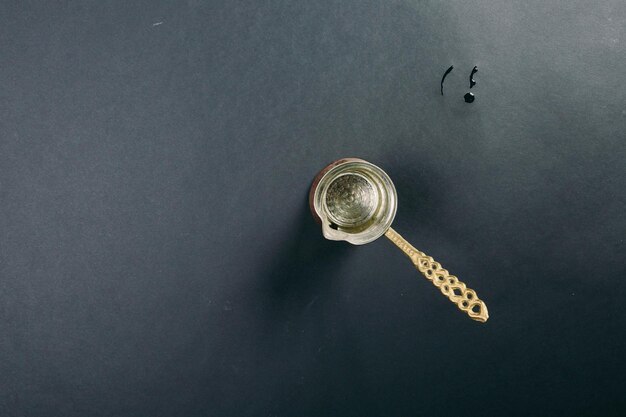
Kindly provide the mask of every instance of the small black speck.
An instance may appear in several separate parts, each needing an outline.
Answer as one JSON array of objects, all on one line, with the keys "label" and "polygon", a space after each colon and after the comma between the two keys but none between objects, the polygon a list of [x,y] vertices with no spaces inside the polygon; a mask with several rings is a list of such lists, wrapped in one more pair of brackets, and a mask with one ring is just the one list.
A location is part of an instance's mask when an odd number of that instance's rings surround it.
[{"label": "small black speck", "polygon": [[474,102],[475,98],[474,94],[470,92],[469,92],[464,95],[464,99],[466,103],[470,103]]}]

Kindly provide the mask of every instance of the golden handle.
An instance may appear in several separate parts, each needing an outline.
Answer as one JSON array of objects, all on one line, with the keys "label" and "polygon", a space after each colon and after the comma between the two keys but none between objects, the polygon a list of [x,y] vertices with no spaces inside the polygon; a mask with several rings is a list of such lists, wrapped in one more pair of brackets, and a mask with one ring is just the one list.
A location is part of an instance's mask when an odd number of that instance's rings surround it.
[{"label": "golden handle", "polygon": [[469,288],[455,276],[450,275],[448,271],[442,268],[440,264],[431,257],[416,249],[394,230],[390,227],[384,235],[390,240],[409,257],[417,269],[428,279],[461,310],[467,313],[471,319],[485,323],[489,317],[487,308],[484,302],[478,298],[476,292]]}]

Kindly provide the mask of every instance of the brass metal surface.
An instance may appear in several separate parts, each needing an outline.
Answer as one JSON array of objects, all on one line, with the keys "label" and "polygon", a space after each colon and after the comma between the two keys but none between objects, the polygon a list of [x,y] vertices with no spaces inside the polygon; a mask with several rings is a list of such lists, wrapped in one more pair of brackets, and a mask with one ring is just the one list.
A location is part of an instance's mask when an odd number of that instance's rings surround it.
[{"label": "brass metal surface", "polygon": [[373,217],[378,206],[379,196],[374,185],[364,176],[355,174],[346,174],[338,177],[330,184],[326,193],[325,203],[328,210],[329,219],[337,226],[346,228],[359,227]]},{"label": "brass metal surface", "polygon": [[486,305],[477,295],[455,276],[451,275],[437,262],[431,257],[416,249],[391,228],[397,210],[397,196],[395,187],[387,174],[378,166],[357,158],[344,158],[331,163],[316,176],[311,187],[309,198],[310,205],[313,216],[321,225],[324,237],[330,240],[342,240],[358,246],[374,241],[384,234],[409,257],[417,269],[445,295],[472,319],[484,323],[489,317]]},{"label": "brass metal surface", "polygon": [[449,300],[456,304],[459,309],[467,313],[470,318],[483,323],[487,321],[489,317],[488,311],[484,302],[478,298],[476,292],[469,288],[455,276],[452,275],[431,257],[418,250],[414,247],[392,228],[389,228],[384,235],[395,244],[401,251],[407,255],[418,270],[447,296]]},{"label": "brass metal surface", "polygon": [[345,158],[331,164],[320,172],[314,181],[310,193],[310,204],[313,215],[321,223],[323,236],[330,240],[344,240],[356,245],[369,243],[381,237],[392,223],[397,209],[397,196],[395,188],[391,180],[383,170],[375,165],[357,158]]}]

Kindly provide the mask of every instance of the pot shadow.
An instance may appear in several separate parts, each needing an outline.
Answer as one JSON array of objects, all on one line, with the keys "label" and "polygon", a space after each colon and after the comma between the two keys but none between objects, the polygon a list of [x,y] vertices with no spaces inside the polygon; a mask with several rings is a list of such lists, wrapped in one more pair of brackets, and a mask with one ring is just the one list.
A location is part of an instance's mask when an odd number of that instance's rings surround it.
[{"label": "pot shadow", "polygon": [[322,234],[321,227],[312,217],[307,200],[305,200],[301,207],[291,234],[276,251],[276,257],[274,261],[269,263],[268,269],[261,282],[265,303],[264,310],[268,312],[272,320],[283,318],[288,318],[310,308],[321,296],[331,294],[332,283],[337,279],[340,273],[340,265],[347,260],[348,254],[356,248],[346,242],[332,242],[325,239]]},{"label": "pot shadow", "polygon": [[271,375],[281,375],[288,382],[288,376],[295,368],[302,375],[297,382],[281,385],[281,391],[288,393],[284,410],[302,410],[299,415],[326,415],[327,398],[342,398],[353,404],[361,404],[360,416],[365,410],[377,407],[368,399],[373,397],[366,383],[367,377],[364,371],[367,362],[360,356],[360,341],[349,324],[351,319],[341,298],[343,275],[350,276],[344,267],[351,261],[349,257],[361,248],[348,243],[328,241],[323,237],[321,227],[312,217],[307,201],[299,211],[292,233],[276,251],[276,261],[270,265],[262,280],[262,305],[264,328],[261,338],[256,344],[261,348],[263,358],[270,363]]}]

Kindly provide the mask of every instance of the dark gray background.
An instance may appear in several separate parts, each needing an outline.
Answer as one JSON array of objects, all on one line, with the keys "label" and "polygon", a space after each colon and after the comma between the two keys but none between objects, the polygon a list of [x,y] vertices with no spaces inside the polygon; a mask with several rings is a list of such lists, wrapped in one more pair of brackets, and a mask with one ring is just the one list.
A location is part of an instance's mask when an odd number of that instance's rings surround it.
[{"label": "dark gray background", "polygon": [[[626,93],[626,3],[622,0],[584,1],[356,1],[67,1],[2,1],[0,11],[0,416],[625,416],[625,380]],[[400,193],[395,229],[470,285],[487,302],[492,318],[483,326],[462,315],[384,238],[362,248],[324,240],[305,203],[311,179],[326,163],[345,156],[359,156],[386,169]],[[463,103],[472,66],[478,66],[475,104]],[[444,98],[439,95],[439,78],[452,63],[456,67],[446,81]]]}]

